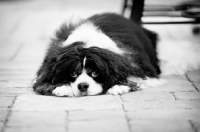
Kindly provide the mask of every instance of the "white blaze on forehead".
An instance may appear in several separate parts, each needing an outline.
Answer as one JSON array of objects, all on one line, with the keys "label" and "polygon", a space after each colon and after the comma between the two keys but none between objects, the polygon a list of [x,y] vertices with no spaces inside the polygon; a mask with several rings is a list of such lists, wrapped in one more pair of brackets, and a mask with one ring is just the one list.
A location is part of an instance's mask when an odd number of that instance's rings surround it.
[{"label": "white blaze on forehead", "polygon": [[[92,78],[88,75],[87,76],[87,71],[84,69],[83,68],[82,74],[78,76],[75,82],[71,83],[72,90],[74,95],[76,96],[89,95],[96,95],[102,92],[103,90],[102,85],[98,83]],[[89,85],[89,87],[86,92],[82,93],[78,90],[78,85],[81,83],[88,83]]]},{"label": "white blaze on forehead", "polygon": [[83,67],[85,67],[86,61],[87,58],[85,57],[83,61]]},{"label": "white blaze on forehead", "polygon": [[109,50],[118,54],[122,54],[121,55],[125,52],[123,50],[118,47],[117,46],[115,42],[100,30],[91,22],[87,22],[83,24],[76,28],[68,38],[63,44],[63,46],[67,46],[75,42],[79,42],[78,41],[86,43],[85,48],[93,47],[97,47]]}]

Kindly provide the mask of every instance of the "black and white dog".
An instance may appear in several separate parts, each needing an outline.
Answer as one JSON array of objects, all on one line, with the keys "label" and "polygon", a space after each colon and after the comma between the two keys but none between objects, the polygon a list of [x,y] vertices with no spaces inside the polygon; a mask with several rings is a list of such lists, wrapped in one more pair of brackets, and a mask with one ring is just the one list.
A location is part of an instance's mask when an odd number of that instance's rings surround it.
[{"label": "black and white dog", "polygon": [[56,37],[52,41],[42,65],[37,74],[36,82],[33,87],[35,91],[41,94],[52,94],[58,96],[77,96],[96,95],[108,93],[116,95],[126,93],[130,91],[133,83],[140,83],[136,80],[144,80],[148,81],[149,78],[158,78],[160,71],[158,64],[158,60],[156,56],[156,34],[149,31],[134,23],[134,22],[116,14],[104,13],[106,14],[101,14],[95,15],[77,24],[64,24],[56,33]]}]

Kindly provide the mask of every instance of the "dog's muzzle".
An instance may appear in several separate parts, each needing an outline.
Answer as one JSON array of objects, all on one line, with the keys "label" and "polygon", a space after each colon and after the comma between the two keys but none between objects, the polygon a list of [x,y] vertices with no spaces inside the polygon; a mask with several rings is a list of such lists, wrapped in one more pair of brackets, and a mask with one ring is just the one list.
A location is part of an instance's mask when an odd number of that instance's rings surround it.
[{"label": "dog's muzzle", "polygon": [[78,85],[78,89],[82,92],[88,91],[86,90],[89,88],[89,84],[84,82],[85,83],[79,83]]}]

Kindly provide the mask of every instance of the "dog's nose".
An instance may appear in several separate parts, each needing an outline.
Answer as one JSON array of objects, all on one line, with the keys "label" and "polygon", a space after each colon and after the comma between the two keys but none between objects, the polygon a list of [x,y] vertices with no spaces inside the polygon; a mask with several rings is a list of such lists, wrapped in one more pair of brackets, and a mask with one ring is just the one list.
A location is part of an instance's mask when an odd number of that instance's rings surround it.
[{"label": "dog's nose", "polygon": [[84,92],[88,89],[89,85],[88,83],[82,83],[78,84],[78,89],[82,92]]}]

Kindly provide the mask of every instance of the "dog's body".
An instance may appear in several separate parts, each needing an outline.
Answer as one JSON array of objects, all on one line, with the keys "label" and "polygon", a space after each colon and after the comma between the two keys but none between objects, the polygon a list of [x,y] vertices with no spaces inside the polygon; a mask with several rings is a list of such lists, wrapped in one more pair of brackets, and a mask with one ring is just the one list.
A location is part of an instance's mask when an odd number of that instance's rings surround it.
[{"label": "dog's body", "polygon": [[119,15],[113,14],[101,14],[99,15],[95,15],[87,19],[82,21],[78,24],[65,24],[57,31],[56,36],[52,41],[43,63],[37,74],[37,79],[33,89],[40,94],[53,94],[57,96],[73,96],[96,95],[105,93],[116,94],[120,94],[128,92],[131,90],[129,83],[135,79],[157,78],[160,71],[158,64],[158,60],[156,57],[156,34],[153,33],[145,29],[131,21]]}]

